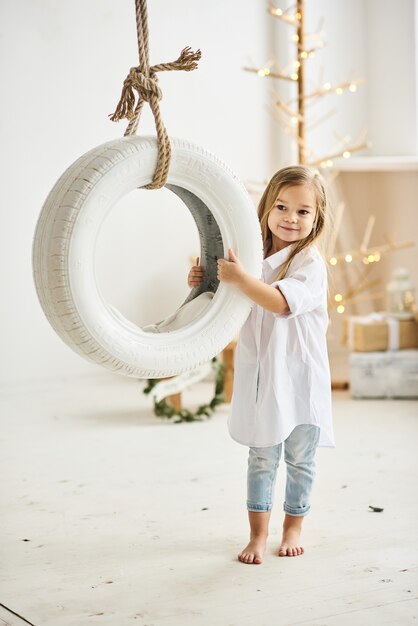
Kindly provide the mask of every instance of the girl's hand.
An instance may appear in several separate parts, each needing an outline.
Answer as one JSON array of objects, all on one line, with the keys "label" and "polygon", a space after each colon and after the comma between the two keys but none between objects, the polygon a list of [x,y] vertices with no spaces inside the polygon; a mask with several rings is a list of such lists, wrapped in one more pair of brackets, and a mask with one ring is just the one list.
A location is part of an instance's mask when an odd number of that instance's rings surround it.
[{"label": "girl's hand", "polygon": [[194,287],[198,287],[201,283],[203,279],[204,272],[204,268],[199,265],[199,256],[196,259],[196,265],[192,267],[188,275],[188,285],[190,288]]},{"label": "girl's hand", "polygon": [[227,283],[236,284],[240,283],[245,276],[245,272],[243,267],[236,256],[232,249],[229,249],[228,252],[229,256],[229,260],[221,259],[217,261],[218,266],[217,277],[220,281]]}]

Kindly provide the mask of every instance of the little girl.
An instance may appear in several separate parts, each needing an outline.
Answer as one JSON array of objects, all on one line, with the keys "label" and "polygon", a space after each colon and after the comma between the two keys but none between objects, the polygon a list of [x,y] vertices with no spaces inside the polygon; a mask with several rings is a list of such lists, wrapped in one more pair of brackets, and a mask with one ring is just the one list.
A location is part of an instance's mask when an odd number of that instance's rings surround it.
[{"label": "little girl", "polygon": [[[303,517],[309,512],[312,487],[315,474],[315,453],[317,445],[334,447],[331,407],[331,389],[326,337],[328,323],[327,304],[327,268],[315,244],[328,221],[326,195],[322,178],[305,165],[283,168],[272,177],[259,203],[258,212],[264,244],[264,261],[261,281],[246,273],[233,251],[229,249],[229,260],[218,260],[218,279],[239,289],[255,303],[240,333],[235,355],[234,390],[228,429],[234,440],[249,447],[247,483],[247,504],[250,528],[250,541],[237,558],[244,563],[255,564],[262,563],[267,538],[277,470],[283,446],[287,469],[282,540],[278,552],[278,556],[296,556],[304,553],[300,538]],[[197,286],[202,279],[203,268],[195,266],[189,274],[189,286]]]}]

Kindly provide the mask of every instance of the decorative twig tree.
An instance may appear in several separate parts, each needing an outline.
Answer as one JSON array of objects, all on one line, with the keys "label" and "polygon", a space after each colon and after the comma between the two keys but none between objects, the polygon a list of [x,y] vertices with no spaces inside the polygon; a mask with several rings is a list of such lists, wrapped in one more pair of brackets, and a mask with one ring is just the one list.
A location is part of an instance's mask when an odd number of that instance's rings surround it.
[{"label": "decorative twig tree", "polygon": [[[347,138],[340,139],[340,146],[330,154],[324,155],[319,158],[311,158],[311,152],[308,148],[306,138],[308,105],[320,98],[333,94],[340,95],[346,91],[355,92],[363,80],[349,80],[335,85],[324,83],[312,92],[307,93],[305,64],[319,49],[323,48],[323,43],[320,39],[321,33],[317,32],[309,35],[305,32],[305,15],[304,0],[298,0],[296,4],[283,10],[270,4],[269,12],[273,17],[280,20],[295,30],[292,38],[295,43],[295,59],[290,67],[275,67],[275,63],[268,63],[263,67],[244,67],[245,70],[256,73],[261,77],[294,82],[297,87],[297,96],[286,103],[280,96],[275,103],[276,107],[276,118],[286,131],[297,143],[299,163],[323,167],[332,167],[332,160],[339,157],[349,158],[352,153],[366,148],[369,144],[361,138],[351,144]],[[318,39],[318,43],[309,49],[304,43],[311,38]]]}]

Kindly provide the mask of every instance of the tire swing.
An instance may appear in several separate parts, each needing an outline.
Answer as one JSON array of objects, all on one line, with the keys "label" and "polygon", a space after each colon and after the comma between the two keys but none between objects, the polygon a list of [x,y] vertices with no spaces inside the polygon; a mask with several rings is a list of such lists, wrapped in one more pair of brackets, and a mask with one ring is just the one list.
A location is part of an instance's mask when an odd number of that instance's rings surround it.
[{"label": "tire swing", "polygon": [[[159,102],[161,95],[157,77],[157,71],[194,70],[201,52],[193,53],[187,47],[176,62],[149,67],[148,57],[148,32],[145,0],[136,0],[136,12],[140,66],[131,69],[125,80],[120,101],[111,119],[117,121],[125,117],[130,120],[124,137],[102,144],[83,155],[64,172],[47,197],[37,224],[33,246],[33,273],[39,301],[50,324],[65,343],[83,357],[116,372],[138,378],[165,378],[190,370],[208,361],[221,352],[237,333],[250,312],[252,302],[236,289],[217,280],[217,259],[225,256],[229,247],[234,249],[247,272],[257,277],[261,276],[262,242],[258,220],[252,202],[240,181],[216,156],[185,140],[169,138],[160,117]],[[199,288],[193,288],[179,309],[168,319],[142,329],[126,319],[103,298],[95,278],[95,245],[101,226],[115,203],[123,196],[136,188],[156,189],[164,186],[179,197],[189,209],[199,231],[201,264],[205,267],[205,277]],[[157,137],[135,137],[143,102],[148,101],[155,117]],[[136,107],[133,89],[139,91]]]}]

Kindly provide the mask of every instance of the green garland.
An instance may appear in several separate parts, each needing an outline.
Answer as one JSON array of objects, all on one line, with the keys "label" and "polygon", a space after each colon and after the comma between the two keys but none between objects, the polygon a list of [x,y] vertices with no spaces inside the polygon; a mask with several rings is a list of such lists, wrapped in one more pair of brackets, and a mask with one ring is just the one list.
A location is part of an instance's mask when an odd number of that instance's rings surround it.
[{"label": "green garland", "polygon": [[[195,412],[183,408],[179,411],[177,411],[163,399],[158,402],[154,399],[154,412],[156,416],[170,419],[176,416],[174,423],[197,421],[201,421],[206,417],[210,417],[217,406],[224,403],[225,365],[218,360],[217,356],[212,359],[213,368],[215,372],[215,388],[214,395],[209,403],[200,405]],[[149,379],[147,385],[142,392],[148,395],[161,379]]]}]

